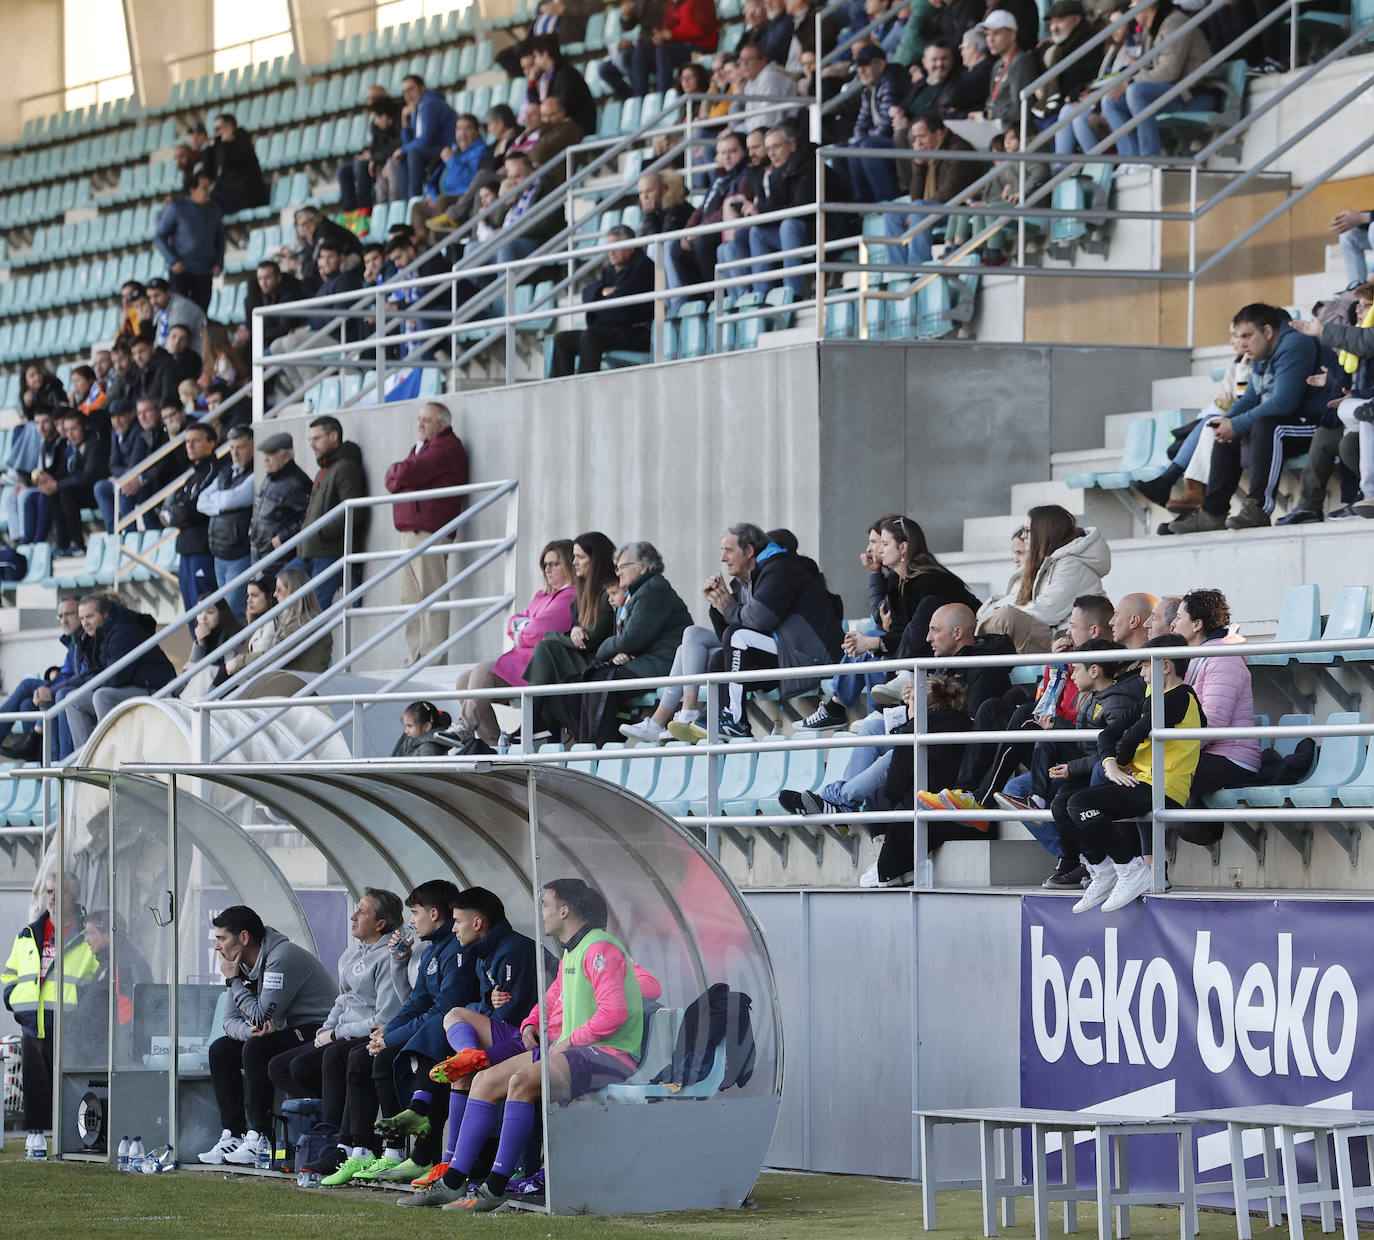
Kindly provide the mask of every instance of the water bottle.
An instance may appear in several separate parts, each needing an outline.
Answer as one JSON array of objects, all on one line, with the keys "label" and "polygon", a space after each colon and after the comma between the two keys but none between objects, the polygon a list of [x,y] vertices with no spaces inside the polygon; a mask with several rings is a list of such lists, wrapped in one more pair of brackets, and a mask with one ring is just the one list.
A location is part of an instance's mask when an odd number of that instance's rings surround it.
[{"label": "water bottle", "polygon": [[256,1167],[260,1170],[270,1170],[273,1159],[273,1149],[271,1140],[265,1135],[259,1138],[261,1142],[256,1153]]},{"label": "water bottle", "polygon": [[45,1161],[47,1158],[47,1144],[45,1134],[41,1131],[37,1131],[35,1135],[34,1160],[39,1161]]},{"label": "water bottle", "polygon": [[35,1157],[35,1142],[36,1130],[30,1130],[26,1136],[25,1151],[25,1161],[33,1161]]},{"label": "water bottle", "polygon": [[312,1171],[304,1170],[298,1174],[297,1182],[298,1188],[314,1188],[319,1186],[321,1176],[317,1173]]},{"label": "water bottle", "polygon": [[121,1137],[118,1147],[117,1158],[117,1169],[121,1172],[128,1172],[130,1169],[129,1151],[130,1143],[128,1136],[126,1135]]},{"label": "water bottle", "polygon": [[140,1136],[135,1136],[129,1146],[127,1168],[132,1171],[137,1170],[144,1156],[144,1147]]},{"label": "water bottle", "polygon": [[145,1174],[155,1174],[167,1171],[177,1170],[179,1165],[174,1156],[173,1147],[166,1145],[149,1152],[141,1161],[138,1166],[131,1168]]}]

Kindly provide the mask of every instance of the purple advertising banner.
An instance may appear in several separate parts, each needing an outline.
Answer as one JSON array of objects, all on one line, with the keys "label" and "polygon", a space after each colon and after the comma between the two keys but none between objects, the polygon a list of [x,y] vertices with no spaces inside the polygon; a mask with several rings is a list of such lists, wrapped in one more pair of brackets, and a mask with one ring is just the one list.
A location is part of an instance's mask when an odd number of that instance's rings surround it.
[{"label": "purple advertising banner", "polygon": [[[1022,902],[1021,975],[1021,1105],[1151,1116],[1226,1107],[1272,1104],[1374,1109],[1374,955],[1367,946],[1374,906],[1366,902],[1251,899],[1147,900],[1113,914],[1073,915],[1071,900],[1032,896]],[[1198,1127],[1196,1156],[1199,1181],[1230,1180],[1225,1131]],[[1132,1183],[1165,1185],[1177,1173],[1162,1140],[1150,1138],[1132,1158]],[[1078,1151],[1090,1165],[1090,1144]],[[1157,1172],[1149,1147],[1157,1145]]]}]

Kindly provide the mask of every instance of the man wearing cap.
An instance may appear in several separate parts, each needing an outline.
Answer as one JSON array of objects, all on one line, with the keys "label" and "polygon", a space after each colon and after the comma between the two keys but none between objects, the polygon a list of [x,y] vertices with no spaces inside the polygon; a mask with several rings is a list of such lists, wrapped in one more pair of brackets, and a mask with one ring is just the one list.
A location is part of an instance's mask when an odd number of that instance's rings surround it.
[{"label": "man wearing cap", "polygon": [[148,281],[146,288],[149,299],[155,309],[153,342],[155,347],[166,349],[171,328],[175,326],[183,326],[188,330],[190,347],[197,352],[201,350],[202,334],[207,321],[205,312],[191,299],[173,291],[167,280],[158,277]]},{"label": "man wearing cap", "polygon": [[1035,67],[1031,56],[1018,48],[1018,20],[1007,9],[994,9],[985,16],[978,28],[984,33],[994,63],[989,84],[989,95],[981,114],[970,112],[970,119],[992,119],[1004,124],[1020,123],[1020,91],[1035,78]]},{"label": "man wearing cap", "polygon": [[[439,402],[425,403],[418,416],[418,439],[406,457],[387,468],[385,486],[392,494],[463,485],[468,482],[468,460],[465,447],[452,428],[452,416],[448,408]],[[463,510],[463,496],[398,503],[393,506],[393,519],[405,548],[413,547],[456,517]],[[411,560],[402,570],[401,602],[406,605],[414,604],[434,593],[446,579],[448,560],[444,555],[427,555]],[[409,666],[443,642],[449,633],[448,612],[431,606],[407,623],[406,638]]]},{"label": "man wearing cap", "polygon": [[[200,513],[208,517],[208,544],[213,561],[216,584],[221,588],[246,571],[250,564],[250,523],[252,514],[254,481],[252,462],[254,436],[251,427],[239,425],[228,431],[229,465],[221,468],[212,483],[197,496],[196,505]],[[246,601],[246,581],[228,595],[226,600],[234,613],[242,620]]]},{"label": "man wearing cap", "polygon": [[206,173],[197,173],[185,198],[175,199],[165,207],[157,222],[154,240],[156,248],[168,263],[171,289],[187,296],[203,310],[208,310],[213,288],[213,280],[223,269],[226,244],[226,235],[220,209],[211,199],[211,177]]},{"label": "man wearing cap", "polygon": [[[250,554],[253,561],[260,563],[302,528],[311,493],[311,481],[302,468],[294,461],[293,440],[288,432],[278,432],[264,438],[258,447],[263,457],[266,474],[256,493],[250,524]],[[264,570],[274,566],[263,565]]]},{"label": "man wearing cap", "polygon": [[[1092,37],[1093,30],[1085,15],[1081,0],[1058,0],[1048,11],[1049,37],[1038,45],[1039,72],[1047,72],[1070,57]],[[1085,55],[1037,89],[1031,101],[1037,113],[1049,123],[1064,105],[1076,101],[1084,92],[1097,73],[1096,56]]]},{"label": "man wearing cap", "polygon": [[[853,59],[861,86],[857,116],[849,145],[862,148],[892,149],[894,145],[892,109],[903,96],[906,76],[899,65],[889,64],[885,52],[877,44],[866,44],[855,51]],[[849,168],[855,200],[861,202],[887,202],[898,196],[896,175],[891,160],[877,158],[845,161]]]}]

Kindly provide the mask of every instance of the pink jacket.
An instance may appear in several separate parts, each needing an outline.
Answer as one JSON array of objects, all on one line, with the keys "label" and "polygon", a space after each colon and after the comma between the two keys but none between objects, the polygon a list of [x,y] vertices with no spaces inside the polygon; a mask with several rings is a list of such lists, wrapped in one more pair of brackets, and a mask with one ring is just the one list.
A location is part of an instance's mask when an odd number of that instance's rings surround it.
[{"label": "pink jacket", "polygon": [[[1255,724],[1251,674],[1245,659],[1237,657],[1223,658],[1194,658],[1190,660],[1185,680],[1195,691],[1209,727],[1251,727]],[[1257,771],[1260,767],[1260,744],[1256,738],[1229,738],[1204,743],[1203,752],[1226,758],[1247,769]],[[1225,644],[1223,639],[1213,639],[1202,646]]]},{"label": "pink jacket", "polygon": [[[525,610],[512,618],[508,630],[515,642],[514,648],[501,655],[493,666],[493,674],[507,685],[525,685],[525,673],[536,646],[547,632],[569,632],[572,627],[572,610],[575,600],[575,587],[567,586],[551,595],[541,591],[534,596]],[[516,630],[516,622],[523,619],[527,622]]]},{"label": "pink jacket", "polygon": [[[591,958],[584,958],[584,972],[593,989],[597,1002],[597,1011],[584,1025],[570,1032],[569,1039],[572,1045],[582,1047],[591,1045],[615,1033],[629,1016],[623,992],[627,965],[624,954],[608,943],[599,953],[603,963],[601,969],[594,969]],[[546,992],[547,1030],[550,1043],[556,1043],[563,1035],[561,968]],[[644,1000],[657,1000],[663,988],[656,978],[636,962],[631,962]],[[627,1063],[632,1068],[638,1065],[636,1059],[613,1047],[601,1047],[604,1051]],[[538,1030],[539,1010],[537,1004],[522,1023],[521,1028],[532,1027]]]}]

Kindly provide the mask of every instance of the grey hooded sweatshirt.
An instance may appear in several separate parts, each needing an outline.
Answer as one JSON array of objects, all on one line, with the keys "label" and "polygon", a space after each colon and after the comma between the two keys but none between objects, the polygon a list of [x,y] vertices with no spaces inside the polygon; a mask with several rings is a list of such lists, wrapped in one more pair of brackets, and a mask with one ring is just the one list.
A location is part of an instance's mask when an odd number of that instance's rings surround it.
[{"label": "grey hooded sweatshirt", "polygon": [[238,974],[230,980],[228,1008],[223,1024],[226,1036],[246,1042],[253,1028],[270,1019],[277,1030],[321,1024],[329,1013],[338,991],[335,980],[314,955],[292,942],[272,927],[267,926],[255,965],[249,970],[241,961]]},{"label": "grey hooded sweatshirt", "polygon": [[386,1025],[408,995],[410,988],[406,974],[393,969],[387,934],[370,945],[353,939],[338,961],[339,993],[321,1028],[333,1030],[336,1038],[366,1038],[373,1024]]}]

